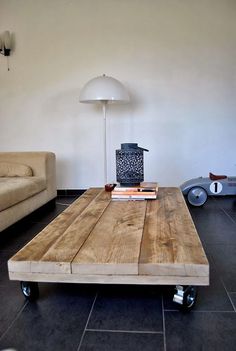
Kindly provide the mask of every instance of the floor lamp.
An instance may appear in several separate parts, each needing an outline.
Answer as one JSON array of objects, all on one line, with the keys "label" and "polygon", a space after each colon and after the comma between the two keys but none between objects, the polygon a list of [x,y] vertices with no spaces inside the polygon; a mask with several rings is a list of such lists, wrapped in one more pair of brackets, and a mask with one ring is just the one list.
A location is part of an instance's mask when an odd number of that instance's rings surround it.
[{"label": "floor lamp", "polygon": [[79,99],[81,103],[101,103],[103,112],[104,122],[104,133],[103,137],[104,141],[104,180],[105,184],[108,182],[107,177],[107,135],[106,129],[107,131],[106,120],[106,114],[107,104],[115,103],[128,102],[129,100],[129,96],[125,88],[122,83],[115,79],[104,74],[104,75],[96,77],[87,82],[81,91],[80,95],[80,99]]}]

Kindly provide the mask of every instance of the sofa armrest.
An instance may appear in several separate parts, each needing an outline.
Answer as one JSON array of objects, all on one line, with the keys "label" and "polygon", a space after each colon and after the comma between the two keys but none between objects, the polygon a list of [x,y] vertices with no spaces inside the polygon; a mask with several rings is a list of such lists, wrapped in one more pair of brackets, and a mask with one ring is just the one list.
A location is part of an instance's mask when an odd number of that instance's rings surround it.
[{"label": "sofa armrest", "polygon": [[34,151],[32,152],[0,152],[0,162],[11,162],[23,164],[30,166],[32,168],[34,176],[45,177],[47,186],[47,191],[56,195],[56,161],[55,154],[51,152]]}]

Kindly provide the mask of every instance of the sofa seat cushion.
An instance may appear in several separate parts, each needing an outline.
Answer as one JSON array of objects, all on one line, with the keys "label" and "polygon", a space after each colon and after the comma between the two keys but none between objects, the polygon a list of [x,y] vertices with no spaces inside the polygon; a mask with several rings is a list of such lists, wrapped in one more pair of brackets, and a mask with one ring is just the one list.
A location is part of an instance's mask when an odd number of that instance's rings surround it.
[{"label": "sofa seat cushion", "polygon": [[0,211],[1,211],[10,207],[46,189],[46,181],[44,177],[38,177],[32,176],[34,177],[0,177]]}]

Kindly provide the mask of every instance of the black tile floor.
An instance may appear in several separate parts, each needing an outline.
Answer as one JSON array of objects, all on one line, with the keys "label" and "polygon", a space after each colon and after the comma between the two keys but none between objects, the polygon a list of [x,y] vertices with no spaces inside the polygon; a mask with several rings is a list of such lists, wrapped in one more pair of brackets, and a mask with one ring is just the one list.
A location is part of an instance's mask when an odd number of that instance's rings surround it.
[{"label": "black tile floor", "polygon": [[7,260],[55,217],[67,207],[76,197],[70,196],[58,197],[55,208],[46,207],[34,213],[0,234],[0,350],[11,347],[19,351],[45,351],[50,350],[77,351],[119,351],[135,350],[156,351],[160,350],[167,351],[236,351],[236,197],[210,198],[203,208],[189,208],[198,231],[210,263],[211,278],[209,287],[200,287],[196,306],[190,313],[186,314],[180,312],[172,301],[173,287],[159,286],[132,286],[61,284],[39,284],[40,292],[40,298],[34,303],[27,302],[22,295],[18,282],[9,281],[7,271]]}]

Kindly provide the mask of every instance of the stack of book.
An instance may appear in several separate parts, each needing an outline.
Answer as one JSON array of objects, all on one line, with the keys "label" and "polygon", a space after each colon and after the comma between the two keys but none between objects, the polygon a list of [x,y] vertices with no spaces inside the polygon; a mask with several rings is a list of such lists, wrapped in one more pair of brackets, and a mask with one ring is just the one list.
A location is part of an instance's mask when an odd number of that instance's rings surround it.
[{"label": "stack of book", "polygon": [[143,182],[138,186],[127,186],[129,187],[117,185],[116,186],[112,191],[111,194],[111,198],[117,200],[138,200],[155,199],[157,198],[158,188],[158,184],[155,182]]}]

